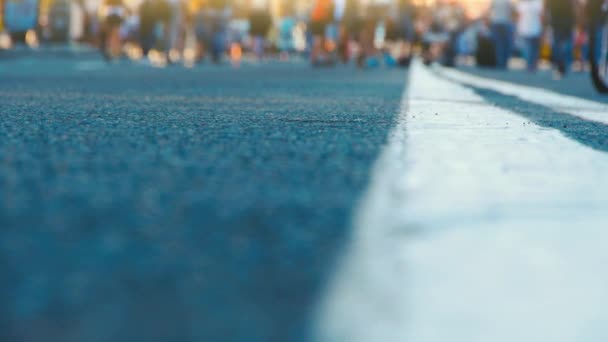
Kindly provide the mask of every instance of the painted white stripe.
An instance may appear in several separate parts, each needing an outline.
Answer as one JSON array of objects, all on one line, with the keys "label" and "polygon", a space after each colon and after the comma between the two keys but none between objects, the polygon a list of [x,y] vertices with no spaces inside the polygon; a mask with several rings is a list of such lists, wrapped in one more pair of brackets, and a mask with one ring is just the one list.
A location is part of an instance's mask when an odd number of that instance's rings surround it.
[{"label": "painted white stripe", "polygon": [[374,167],[371,183],[359,206],[354,222],[350,248],[339,265],[337,276],[329,288],[317,315],[316,341],[328,342],[341,341],[397,341],[403,334],[403,327],[407,320],[407,307],[405,300],[407,293],[403,287],[407,280],[406,275],[402,273],[402,240],[392,235],[400,236],[405,232],[399,230],[405,219],[401,214],[405,193],[405,183],[400,183],[406,171],[406,130],[407,102],[406,89],[403,95],[396,126],[390,134],[388,141]]},{"label": "painted white stripe", "polygon": [[357,214],[351,246],[321,307],[317,337],[318,341],[509,342],[516,341],[591,342],[608,340],[608,310],[608,275],[603,271],[608,261],[608,176],[608,156],[566,138],[558,131],[531,125],[517,115],[488,104],[471,90],[438,77],[415,63],[409,88],[409,101],[405,100],[397,125],[375,167],[372,182]]},{"label": "painted white stripe", "polygon": [[454,80],[470,85],[493,90],[508,95],[515,96],[525,101],[541,105],[557,111],[567,113],[584,119],[608,124],[608,104],[589,100],[558,93],[545,89],[517,84],[481,77],[467,73],[451,69],[443,68],[438,68],[440,73]]}]

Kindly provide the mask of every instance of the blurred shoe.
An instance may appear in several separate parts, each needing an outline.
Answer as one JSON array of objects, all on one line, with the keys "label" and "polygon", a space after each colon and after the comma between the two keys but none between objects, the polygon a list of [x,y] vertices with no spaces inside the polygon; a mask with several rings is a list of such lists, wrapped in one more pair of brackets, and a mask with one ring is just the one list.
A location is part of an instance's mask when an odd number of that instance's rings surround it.
[{"label": "blurred shoe", "polygon": [[397,64],[396,60],[389,54],[387,53],[385,53],[383,57],[384,57],[384,64],[388,67],[395,67]]},{"label": "blurred shoe", "polygon": [[407,68],[410,66],[411,62],[411,57],[402,57],[398,59],[397,62],[400,67]]},{"label": "blurred shoe", "polygon": [[376,68],[380,66],[380,63],[377,58],[373,57],[370,57],[366,59],[365,64],[366,68]]}]

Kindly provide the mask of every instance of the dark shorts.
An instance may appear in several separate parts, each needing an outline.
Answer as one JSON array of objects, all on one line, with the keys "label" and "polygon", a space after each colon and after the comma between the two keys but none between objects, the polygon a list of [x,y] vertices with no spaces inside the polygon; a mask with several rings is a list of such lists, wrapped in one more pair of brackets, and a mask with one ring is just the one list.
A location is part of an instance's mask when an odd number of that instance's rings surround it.
[{"label": "dark shorts", "polygon": [[254,36],[266,36],[272,24],[272,19],[270,15],[265,11],[256,11],[251,14],[249,18],[250,26],[250,34]]},{"label": "dark shorts", "polygon": [[358,35],[362,28],[364,24],[363,20],[361,18],[354,16],[345,16],[343,19],[342,23],[344,28],[349,35],[354,36]]},{"label": "dark shorts", "polygon": [[122,16],[118,15],[110,14],[112,15],[108,15],[105,20],[106,24],[110,26],[118,26],[122,24],[124,19],[123,18]]},{"label": "dark shorts", "polygon": [[328,25],[328,23],[323,21],[311,21],[310,26],[311,33],[315,36],[324,36],[326,32],[326,29]]}]

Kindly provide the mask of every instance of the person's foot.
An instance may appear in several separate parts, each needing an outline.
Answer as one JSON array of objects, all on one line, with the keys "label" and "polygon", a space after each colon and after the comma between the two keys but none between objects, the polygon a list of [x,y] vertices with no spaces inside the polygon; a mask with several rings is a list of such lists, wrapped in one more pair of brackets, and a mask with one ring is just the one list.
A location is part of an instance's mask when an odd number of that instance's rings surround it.
[{"label": "person's foot", "polygon": [[366,59],[365,63],[365,67],[368,68],[376,68],[380,66],[380,63],[377,58],[373,57],[370,57]]},{"label": "person's foot", "polygon": [[365,63],[365,57],[363,55],[359,55],[356,60],[356,63],[357,67],[362,68],[364,67]]},{"label": "person's foot", "polygon": [[411,62],[411,58],[406,56],[405,56],[403,57],[402,57],[397,60],[397,64],[401,67],[405,68],[409,67],[409,66]]},{"label": "person's foot", "polygon": [[390,54],[386,53],[388,54],[384,54],[384,64],[388,67],[393,67],[397,65],[397,62]]}]

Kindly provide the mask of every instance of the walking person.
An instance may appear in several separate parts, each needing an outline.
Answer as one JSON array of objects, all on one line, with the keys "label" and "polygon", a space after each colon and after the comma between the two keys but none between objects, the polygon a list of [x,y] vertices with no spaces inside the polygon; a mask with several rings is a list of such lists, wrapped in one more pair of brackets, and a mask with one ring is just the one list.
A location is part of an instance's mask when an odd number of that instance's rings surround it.
[{"label": "walking person", "polygon": [[576,21],[576,0],[547,0],[546,5],[553,35],[552,50],[552,59],[554,71],[554,79],[561,79],[569,71],[573,58],[573,40]]},{"label": "walking person", "polygon": [[331,56],[331,60],[334,61],[342,60],[342,53],[340,44],[343,44],[343,33],[342,35],[344,17],[346,13],[346,0],[333,0],[333,19],[329,24],[326,31],[326,36],[328,40],[329,51]]},{"label": "walking person", "polygon": [[272,25],[272,18],[269,12],[269,4],[267,0],[252,0],[250,4],[249,14],[250,32],[252,40],[252,50],[257,60],[262,61],[264,57],[266,48],[266,37]]},{"label": "walking person", "polygon": [[127,10],[122,0],[104,0],[99,10],[101,27],[100,30],[100,50],[104,58],[108,61],[116,57],[120,56],[122,48],[122,40],[120,32],[120,29],[127,15]]},{"label": "walking person", "polygon": [[208,23],[210,41],[209,42],[209,51],[213,63],[218,64],[222,62],[222,59],[226,51],[227,35],[228,22],[232,16],[231,6],[229,4],[229,0],[207,0],[207,12],[206,19]]},{"label": "walking person", "polygon": [[333,0],[315,0],[310,19],[310,30],[312,34],[311,64],[314,66],[327,65],[332,64],[326,45],[326,31],[333,18],[334,13],[333,8]]},{"label": "walking person", "polygon": [[144,0],[140,6],[140,16],[139,35],[140,43],[144,58],[152,49],[156,49],[160,51],[165,51],[167,41],[168,29],[168,25],[170,18],[170,8],[168,3],[164,0]]},{"label": "walking person", "polygon": [[409,66],[412,54],[412,47],[415,37],[414,18],[415,20],[415,8],[411,0],[398,0],[398,6],[397,29],[399,33],[399,50],[397,60],[399,66],[404,67]]},{"label": "walking person", "polygon": [[345,0],[342,18],[340,25],[338,44],[338,53],[340,61],[345,64],[351,60],[352,54],[351,43],[358,39],[362,24],[360,9],[360,0]]},{"label": "walking person", "polygon": [[189,4],[191,20],[192,25],[196,42],[196,48],[195,59],[198,64],[204,60],[209,44],[209,29],[206,17],[206,0],[191,0]]},{"label": "walking person", "polygon": [[186,4],[183,0],[169,0],[168,2],[169,12],[167,45],[166,48],[170,64],[182,58],[184,49],[186,32],[185,23],[187,9]]},{"label": "walking person", "polygon": [[447,40],[444,45],[442,50],[442,64],[449,67],[454,67],[456,64],[456,60],[459,54],[458,42],[462,31],[465,26],[465,11],[457,1],[453,0],[447,0],[440,2],[436,15],[440,23],[442,24],[443,30],[447,35]]},{"label": "walking person", "polygon": [[[383,24],[390,11],[392,0],[368,0],[363,7],[363,24],[359,36],[361,54],[358,58],[357,66],[369,68],[375,68],[381,65],[381,57],[384,57],[384,61],[394,64],[394,59],[387,54],[384,37],[378,37],[378,32],[379,24]],[[381,41],[377,41],[377,38],[382,38]]]},{"label": "walking person", "polygon": [[[513,13],[513,8],[511,0],[492,0],[489,14],[490,27],[495,50],[496,62],[496,66],[501,69],[506,69],[512,53],[513,39],[513,25],[512,21]],[[555,0],[559,2],[563,0]]]},{"label": "walking person", "polygon": [[526,62],[527,70],[530,72],[536,72],[539,57],[542,29],[543,5],[542,0],[520,0],[516,7],[517,17],[517,34],[523,39],[524,45],[524,49],[523,51]]}]

